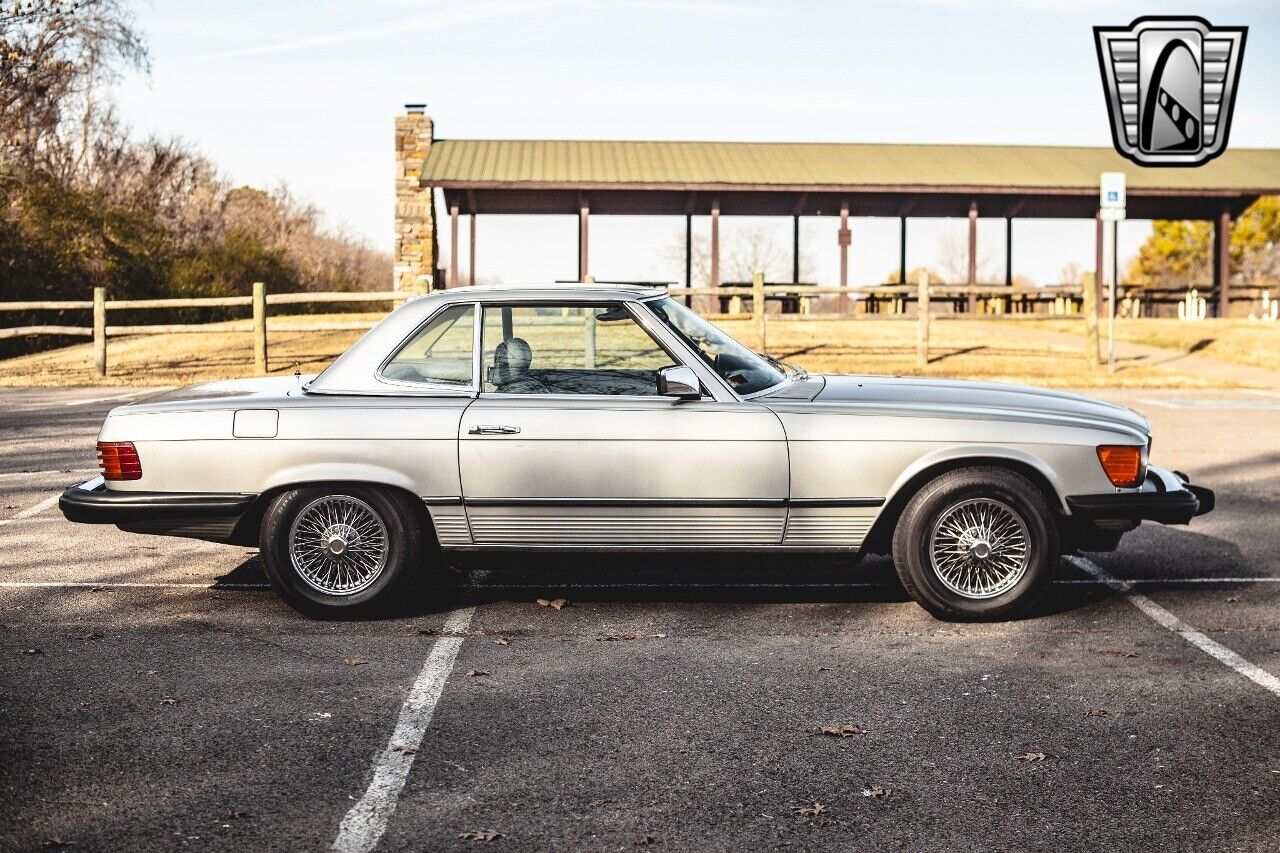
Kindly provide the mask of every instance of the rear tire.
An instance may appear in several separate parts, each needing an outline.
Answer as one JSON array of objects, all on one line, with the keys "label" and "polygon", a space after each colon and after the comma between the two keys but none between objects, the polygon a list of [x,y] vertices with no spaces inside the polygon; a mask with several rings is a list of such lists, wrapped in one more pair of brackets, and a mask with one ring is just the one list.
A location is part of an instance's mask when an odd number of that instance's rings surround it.
[{"label": "rear tire", "polygon": [[899,577],[910,596],[936,618],[953,621],[996,621],[1008,618],[1032,606],[1050,586],[1060,555],[1059,534],[1052,505],[1040,489],[1024,476],[1000,467],[971,467],[948,472],[927,483],[906,505],[893,535],[893,560]]},{"label": "rear tire", "polygon": [[336,484],[290,490],[275,497],[265,512],[260,534],[260,548],[266,572],[274,588],[289,605],[303,614],[318,618],[358,618],[385,613],[392,605],[403,603],[422,577],[430,539],[424,512],[398,491],[369,486]]}]

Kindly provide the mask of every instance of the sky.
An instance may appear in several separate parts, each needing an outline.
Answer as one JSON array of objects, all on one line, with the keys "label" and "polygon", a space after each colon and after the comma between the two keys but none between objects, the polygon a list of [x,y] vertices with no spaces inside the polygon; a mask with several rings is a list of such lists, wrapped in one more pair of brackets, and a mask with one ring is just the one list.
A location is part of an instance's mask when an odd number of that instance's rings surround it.
[{"label": "sky", "polygon": [[[151,47],[151,73],[129,75],[117,88],[121,112],[136,134],[183,138],[214,160],[234,182],[268,186],[281,181],[324,211],[327,223],[390,250],[393,236],[393,120],[407,102],[427,102],[437,138],[541,138],[1111,145],[1092,35],[1093,25],[1124,25],[1143,14],[1201,14],[1215,24],[1250,26],[1230,142],[1233,147],[1280,147],[1280,18],[1271,2],[1216,2],[1196,7],[1089,0],[880,0],[873,2],[737,2],[733,0],[353,0],[157,0],[137,6],[137,20]],[[507,282],[572,277],[576,271],[576,225],[572,217],[481,217],[477,229],[479,280]],[[677,218],[597,217],[592,217],[591,268],[597,278],[682,280],[683,222]],[[1093,222],[1019,220],[1015,225],[1014,273],[1041,283],[1056,282],[1065,265],[1093,266]],[[855,218],[850,262],[852,283],[879,283],[897,264],[897,221]],[[834,283],[838,260],[834,218],[814,218],[802,223],[803,265],[809,279]],[[908,266],[936,265],[967,228],[963,220],[919,220],[910,222]],[[730,243],[747,230],[765,232],[785,254],[780,267],[790,270],[790,221],[780,219],[747,222],[726,216],[721,238]],[[979,244],[994,278],[1004,279],[1003,222],[980,219]],[[1133,254],[1151,225],[1131,220],[1120,227],[1121,259]],[[695,240],[705,234],[707,222],[695,218]]]}]

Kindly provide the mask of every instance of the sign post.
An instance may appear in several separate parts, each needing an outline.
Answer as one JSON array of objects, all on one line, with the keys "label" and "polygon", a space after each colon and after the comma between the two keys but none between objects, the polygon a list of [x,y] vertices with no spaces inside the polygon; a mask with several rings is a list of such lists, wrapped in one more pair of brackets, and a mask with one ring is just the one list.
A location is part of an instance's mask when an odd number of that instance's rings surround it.
[{"label": "sign post", "polygon": [[1115,351],[1116,279],[1117,227],[1113,224],[1126,219],[1126,180],[1124,172],[1103,172],[1100,177],[1100,216],[1104,223],[1111,223],[1111,227],[1103,227],[1104,257],[1103,271],[1108,280],[1108,370],[1115,373]]}]

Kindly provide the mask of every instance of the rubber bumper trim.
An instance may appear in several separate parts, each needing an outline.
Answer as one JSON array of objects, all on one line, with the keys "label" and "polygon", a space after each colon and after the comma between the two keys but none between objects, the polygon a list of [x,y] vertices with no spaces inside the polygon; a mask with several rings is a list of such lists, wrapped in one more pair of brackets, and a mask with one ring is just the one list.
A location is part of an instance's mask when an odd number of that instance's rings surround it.
[{"label": "rubber bumper trim", "polygon": [[72,522],[95,524],[125,524],[170,519],[236,519],[246,512],[258,496],[252,494],[148,492],[108,490],[100,477],[65,489],[59,501],[59,507],[65,517]]},{"label": "rubber bumper trim", "polygon": [[1184,488],[1172,491],[1118,493],[1106,494],[1068,496],[1066,500],[1072,514],[1091,520],[1108,519],[1124,519],[1136,521],[1150,520],[1165,524],[1187,524],[1194,517],[1205,514],[1214,508],[1215,496],[1211,489],[1187,484]]}]

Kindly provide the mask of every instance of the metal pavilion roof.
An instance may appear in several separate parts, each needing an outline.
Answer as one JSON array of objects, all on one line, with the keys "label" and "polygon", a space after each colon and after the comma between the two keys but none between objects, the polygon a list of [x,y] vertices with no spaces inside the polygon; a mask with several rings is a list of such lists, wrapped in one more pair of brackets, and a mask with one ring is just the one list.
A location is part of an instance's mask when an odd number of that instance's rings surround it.
[{"label": "metal pavilion roof", "polygon": [[434,142],[422,174],[423,183],[439,187],[617,189],[864,191],[868,190],[1013,191],[1096,191],[1101,171],[1126,171],[1131,191],[1150,194],[1235,196],[1280,193],[1280,149],[1233,149],[1201,168],[1137,168],[1109,148],[983,145],[527,140],[442,140]]}]

